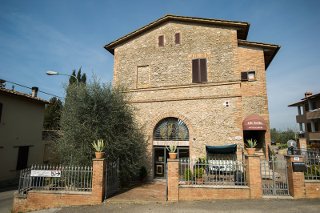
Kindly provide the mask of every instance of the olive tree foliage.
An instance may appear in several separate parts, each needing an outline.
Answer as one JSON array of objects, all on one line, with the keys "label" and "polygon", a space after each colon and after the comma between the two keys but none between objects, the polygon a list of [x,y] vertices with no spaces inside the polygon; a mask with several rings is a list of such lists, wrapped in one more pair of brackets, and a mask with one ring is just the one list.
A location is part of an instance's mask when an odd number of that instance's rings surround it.
[{"label": "olive tree foliage", "polygon": [[48,105],[46,105],[44,115],[44,122],[43,126],[45,130],[59,130],[60,128],[60,121],[61,113],[63,106],[61,100],[55,97],[54,97],[52,98],[51,98]]},{"label": "olive tree foliage", "polygon": [[107,145],[105,150],[108,161],[114,161],[119,159],[120,165],[120,173],[123,181],[136,175],[140,168],[145,164],[146,144],[144,136],[138,128],[134,120],[132,108],[125,102],[125,94],[118,88],[113,88],[109,85],[99,83],[96,79],[92,82],[86,84],[82,83],[69,85],[67,89],[67,93],[64,106],[61,117],[61,124],[62,135],[58,140],[55,147],[55,151],[59,159],[59,163],[77,165],[90,165],[94,156],[94,151],[91,145],[92,142],[99,139],[103,139]]}]

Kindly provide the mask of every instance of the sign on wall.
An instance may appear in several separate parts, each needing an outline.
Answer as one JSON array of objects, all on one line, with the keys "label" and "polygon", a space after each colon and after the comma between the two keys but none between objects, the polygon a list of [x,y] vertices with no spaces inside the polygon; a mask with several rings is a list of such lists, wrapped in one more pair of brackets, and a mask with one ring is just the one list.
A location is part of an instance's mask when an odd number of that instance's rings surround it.
[{"label": "sign on wall", "polygon": [[29,176],[36,177],[61,177],[61,171],[59,170],[31,170],[31,175]]}]

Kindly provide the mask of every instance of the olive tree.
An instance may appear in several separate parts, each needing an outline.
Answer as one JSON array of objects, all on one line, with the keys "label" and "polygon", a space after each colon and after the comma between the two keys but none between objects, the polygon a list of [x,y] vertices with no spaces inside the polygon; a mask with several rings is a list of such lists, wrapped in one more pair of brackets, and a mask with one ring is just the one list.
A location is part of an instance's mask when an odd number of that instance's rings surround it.
[{"label": "olive tree", "polygon": [[102,139],[106,142],[106,155],[108,161],[114,161],[119,159],[120,165],[120,172],[123,182],[138,174],[140,168],[144,165],[146,150],[146,142],[144,136],[136,124],[133,115],[133,110],[125,101],[125,95],[120,88],[114,88],[109,84],[102,84],[95,80],[93,82],[85,84],[80,82],[79,84],[71,84],[67,87],[65,103],[62,113],[60,127],[62,131],[62,135],[57,141],[55,147],[55,152],[58,157],[59,163],[68,164],[86,165],[90,164],[94,153],[90,144],[95,140]]}]

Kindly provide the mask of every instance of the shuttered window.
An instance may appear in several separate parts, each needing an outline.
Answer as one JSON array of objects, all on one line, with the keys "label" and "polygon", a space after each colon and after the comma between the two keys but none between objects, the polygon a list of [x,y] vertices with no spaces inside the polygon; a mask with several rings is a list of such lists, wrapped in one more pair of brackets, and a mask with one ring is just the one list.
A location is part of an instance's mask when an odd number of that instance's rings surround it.
[{"label": "shuttered window", "polygon": [[256,78],[255,71],[248,71],[246,72],[241,72],[241,81],[252,81],[256,80]]},{"label": "shuttered window", "polygon": [[163,47],[164,45],[164,36],[162,35],[158,37],[158,43],[159,47]]},{"label": "shuttered window", "polygon": [[207,82],[207,63],[206,59],[193,59],[192,62],[192,82],[194,83],[198,83]]},{"label": "shuttered window", "polygon": [[241,81],[247,81],[248,79],[248,73],[246,72],[241,72]]},{"label": "shuttered window", "polygon": [[176,33],[175,36],[175,44],[180,44],[180,33]]}]

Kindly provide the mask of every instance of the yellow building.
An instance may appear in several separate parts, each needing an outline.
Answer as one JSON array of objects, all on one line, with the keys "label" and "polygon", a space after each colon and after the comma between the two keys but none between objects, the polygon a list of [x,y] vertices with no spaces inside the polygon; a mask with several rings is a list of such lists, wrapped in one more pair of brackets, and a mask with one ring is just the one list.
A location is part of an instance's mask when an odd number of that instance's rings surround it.
[{"label": "yellow building", "polygon": [[35,163],[43,163],[43,158],[44,146],[42,142],[42,134],[44,115],[45,104],[50,103],[37,97],[38,88],[33,87],[32,94],[30,95],[0,87],[0,172],[0,181],[13,179],[19,175],[19,170],[23,169]]}]

